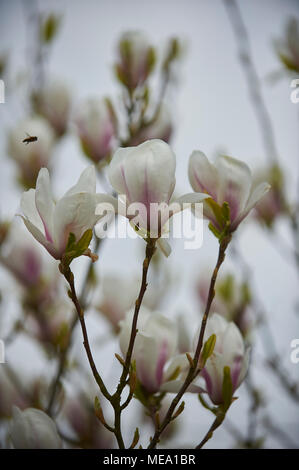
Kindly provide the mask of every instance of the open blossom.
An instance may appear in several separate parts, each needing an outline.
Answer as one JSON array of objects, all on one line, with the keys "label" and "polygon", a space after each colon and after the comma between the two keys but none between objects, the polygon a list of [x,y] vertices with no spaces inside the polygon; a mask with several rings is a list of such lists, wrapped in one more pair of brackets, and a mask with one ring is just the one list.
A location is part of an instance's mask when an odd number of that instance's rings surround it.
[{"label": "open blossom", "polygon": [[92,229],[100,217],[95,215],[95,208],[98,201],[98,196],[96,193],[96,181],[95,170],[92,166],[85,169],[82,173],[76,185],[71,188],[62,198],[55,203],[51,191],[49,174],[46,168],[41,169],[38,176],[35,190],[31,189],[23,193],[21,201],[21,208],[25,225],[37,241],[39,241],[55,259],[61,259],[65,252],[69,237],[72,232],[75,236],[77,242],[88,229]]},{"label": "open blossom", "polygon": [[[10,131],[8,139],[8,153],[17,162],[20,172],[20,177],[25,186],[29,187],[34,185],[39,171],[41,167],[47,167],[52,153],[54,142],[54,134],[52,129],[46,120],[40,117],[35,117],[26,119],[20,122],[15,128]],[[27,134],[38,137],[37,141],[28,145],[22,142],[27,136]]]},{"label": "open blossom", "polygon": [[282,40],[277,40],[275,43],[277,52],[281,60],[286,67],[290,70],[294,72],[299,72],[299,22],[295,18],[291,18],[288,22],[286,27],[285,38]]},{"label": "open blossom", "polygon": [[155,63],[155,54],[154,49],[150,44],[146,36],[141,31],[130,31],[123,34],[120,39],[118,46],[118,61],[116,65],[116,69],[117,75],[123,84],[131,90],[134,90],[139,85],[143,84],[146,80],[151,72]]},{"label": "open blossom", "polygon": [[57,137],[61,137],[66,132],[71,104],[71,98],[69,89],[64,82],[58,81],[53,81],[43,87],[43,88],[33,95],[33,104],[36,112],[44,117],[50,124],[56,133]]},{"label": "open blossom", "polygon": [[[177,346],[177,329],[176,324],[167,318],[156,312],[151,312],[142,306],[139,313],[137,328],[138,330],[133,351],[133,360],[136,360],[136,366],[137,376],[139,380],[148,392],[153,393],[159,390],[165,378],[164,371],[164,367],[166,363],[173,355]],[[125,318],[120,324],[121,329],[120,336],[120,347],[123,355],[125,356],[128,348],[130,337],[133,314],[133,311],[129,311]]]},{"label": "open blossom", "polygon": [[[128,218],[141,236],[157,238],[167,232],[169,218],[176,213],[181,211],[192,204],[201,202],[209,196],[204,194],[196,193],[186,194],[177,199],[170,204],[170,200],[175,187],[175,175],[176,161],[175,156],[169,145],[162,140],[154,139],[145,142],[136,147],[120,148],[116,151],[109,166],[108,175],[111,185],[119,195],[119,205],[114,197],[108,196],[101,201],[112,205],[114,209]],[[166,255],[171,251],[165,239],[160,239],[158,243]],[[96,212],[102,214],[104,206],[100,203]]]},{"label": "open blossom", "polygon": [[220,208],[224,202],[228,203],[230,211],[230,225],[229,230],[234,231],[242,221],[270,188],[269,183],[263,182],[256,186],[253,184],[251,172],[248,166],[242,161],[226,156],[219,156],[215,165],[211,164],[203,152],[195,151],[190,155],[189,166],[189,177],[190,183],[194,191],[208,193],[214,201],[208,199],[204,203],[204,216],[210,220],[215,228],[220,231],[224,229],[219,218],[213,202]]},{"label": "open blossom", "polygon": [[12,442],[15,449],[58,449],[62,447],[62,442],[58,434],[55,423],[47,414],[40,410],[33,408],[28,408],[23,411],[16,407],[13,407],[13,415],[10,432]]},{"label": "open blossom", "polygon": [[109,157],[112,151],[116,134],[116,119],[110,100],[94,98],[86,101],[82,104],[77,114],[76,119],[77,130],[84,153],[95,163],[102,162],[105,158]]},{"label": "open blossom", "polygon": [[[232,385],[232,394],[238,388],[244,379],[248,370],[249,358],[249,349],[245,349],[243,338],[238,328],[233,322],[229,322],[220,315],[214,312],[208,320],[204,336],[204,343],[214,334],[216,335],[216,342],[214,350],[212,354],[208,359],[200,375],[199,379],[190,385],[187,391],[195,393],[199,393],[204,392],[208,394],[212,402],[216,405],[223,403],[222,391],[224,372],[224,367],[229,367]],[[167,381],[163,384],[162,389],[169,392],[177,393],[184,381],[188,372],[190,366],[185,354],[180,354],[172,359],[166,372]],[[199,335],[199,329],[194,339],[194,351],[196,347]],[[173,381],[171,378],[174,374],[177,370],[176,376]],[[204,378],[205,385],[201,382]],[[190,352],[191,356],[194,354]]]}]

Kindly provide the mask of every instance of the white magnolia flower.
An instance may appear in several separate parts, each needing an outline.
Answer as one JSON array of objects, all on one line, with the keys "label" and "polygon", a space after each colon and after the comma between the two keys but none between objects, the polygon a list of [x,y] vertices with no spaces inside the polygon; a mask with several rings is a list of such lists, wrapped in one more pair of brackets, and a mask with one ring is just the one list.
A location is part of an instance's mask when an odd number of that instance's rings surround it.
[{"label": "white magnolia flower", "polygon": [[[197,393],[206,392],[214,404],[218,405],[223,403],[222,391],[224,371],[224,367],[229,367],[231,377],[233,394],[240,385],[246,376],[249,363],[249,349],[245,349],[244,342],[240,331],[233,322],[229,322],[220,315],[214,312],[208,320],[204,336],[204,344],[214,333],[216,336],[216,343],[213,353],[207,361],[204,368],[201,372],[199,380],[189,386],[187,391]],[[181,354],[173,358],[166,373],[167,381],[163,384],[162,389],[169,392],[177,393],[184,382],[190,366],[185,354]],[[199,329],[194,339],[194,352],[196,347],[199,335]],[[169,380],[176,370],[178,376],[173,380]],[[206,383],[204,387],[202,383],[202,377]],[[193,352],[189,353],[193,356]]]},{"label": "white magnolia flower", "polygon": [[109,156],[112,150],[116,133],[116,119],[110,103],[107,99],[92,98],[84,102],[80,108],[76,117],[77,130],[81,143],[83,149],[85,153],[90,159],[96,163],[102,161],[105,157]]},{"label": "white magnolia flower", "polygon": [[[10,131],[8,139],[8,153],[18,164],[22,177],[28,185],[35,183],[36,177],[40,168],[48,166],[52,152],[55,139],[53,131],[51,127],[45,119],[40,117],[36,117],[32,118],[28,118],[20,122],[15,128]],[[22,141],[29,135],[38,137],[37,141],[34,142],[27,145]]]},{"label": "white magnolia flower", "polygon": [[62,447],[62,442],[58,434],[54,421],[46,414],[40,410],[32,408],[28,408],[23,411],[16,407],[13,407],[13,415],[10,432],[12,442],[15,449],[57,449]]},{"label": "white magnolia flower", "polygon": [[71,97],[68,86],[62,81],[54,80],[56,81],[51,82],[45,86],[37,93],[33,97],[34,106],[37,112],[47,119],[55,131],[56,135],[59,137],[65,133],[67,127],[71,104]]},{"label": "white magnolia flower", "polygon": [[[185,194],[170,204],[170,200],[174,190],[176,181],[175,176],[176,161],[175,156],[169,145],[162,140],[154,139],[145,142],[136,147],[120,148],[114,154],[108,170],[108,175],[111,185],[119,195],[119,201],[122,205],[118,204],[116,199],[110,196],[103,197],[102,201],[113,205],[115,211],[120,213],[128,218],[141,236],[148,236],[158,238],[168,231],[168,222],[170,217],[176,213],[181,211],[192,204],[201,202],[210,196],[204,194],[196,193]],[[165,239],[160,239],[158,243],[167,256],[170,252],[170,248]],[[96,213],[103,213],[103,207],[100,203]]]},{"label": "white magnolia flower", "polygon": [[[190,183],[194,191],[199,192],[203,192],[209,194],[216,203],[221,207],[224,202],[228,203],[230,210],[230,230],[234,231],[242,220],[247,216],[250,211],[270,188],[269,183],[263,182],[254,187],[251,172],[248,166],[240,160],[225,156],[219,156],[215,165],[211,164],[203,152],[198,151],[194,151],[190,157],[189,164],[189,177]],[[222,230],[220,223],[215,214],[211,200],[204,201],[204,214],[212,223],[217,230]]]},{"label": "white magnolia flower", "polygon": [[[240,386],[246,375],[249,363],[249,348],[245,349],[244,342],[240,330],[233,322],[229,322],[220,315],[215,312],[209,319],[205,330],[204,341],[207,341],[212,334],[216,334],[216,344],[212,355],[207,361],[205,366],[201,374],[204,378],[206,383],[206,391],[214,404],[219,404],[223,402],[222,392],[223,378],[223,370],[227,365],[230,369],[233,392]],[[199,335],[199,330],[197,336]]]},{"label": "white magnolia flower", "polygon": [[153,47],[150,44],[146,36],[141,31],[130,31],[124,33],[121,37],[118,46],[118,56],[119,54],[118,62],[116,66],[118,76],[122,82],[130,89],[134,89],[139,85],[143,84],[152,70],[155,62],[155,55]]},{"label": "white magnolia flower", "polygon": [[[144,307],[141,307],[139,314],[137,326],[138,331],[136,337],[133,352],[133,360],[136,360],[136,366],[137,376],[139,380],[148,392],[153,393],[159,390],[165,378],[164,371],[164,367],[167,361],[171,358],[175,351],[177,346],[177,328],[176,324],[159,313],[155,312],[151,312]],[[122,353],[125,357],[129,343],[133,315],[133,311],[129,311],[125,318],[120,324],[121,329],[120,336],[120,346]]]},{"label": "white magnolia flower", "polygon": [[21,201],[21,207],[24,223],[36,240],[40,242],[55,259],[61,259],[64,254],[69,238],[70,233],[74,233],[77,243],[88,229],[92,229],[100,217],[95,215],[95,208],[99,199],[96,193],[96,177],[94,167],[90,166],[83,171],[76,185],[71,188],[62,198],[55,203],[51,191],[49,174],[46,168],[41,169],[37,179],[36,188],[23,193]]}]

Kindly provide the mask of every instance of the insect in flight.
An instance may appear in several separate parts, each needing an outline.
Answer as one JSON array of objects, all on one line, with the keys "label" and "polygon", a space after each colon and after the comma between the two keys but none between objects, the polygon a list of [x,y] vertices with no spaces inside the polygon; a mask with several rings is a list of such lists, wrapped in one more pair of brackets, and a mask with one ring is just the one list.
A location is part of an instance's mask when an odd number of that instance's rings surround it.
[{"label": "insect in flight", "polygon": [[22,142],[26,144],[27,146],[30,143],[35,142],[39,139],[38,138],[37,136],[30,136],[26,131],[27,136]]}]

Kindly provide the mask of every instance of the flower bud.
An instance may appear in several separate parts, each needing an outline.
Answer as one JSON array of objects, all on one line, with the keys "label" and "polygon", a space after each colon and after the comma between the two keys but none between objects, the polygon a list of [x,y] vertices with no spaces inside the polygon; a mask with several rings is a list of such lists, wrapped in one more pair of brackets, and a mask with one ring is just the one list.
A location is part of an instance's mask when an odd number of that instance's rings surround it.
[{"label": "flower bud", "polygon": [[80,140],[82,148],[86,156],[91,159],[94,163],[101,163],[110,156],[113,149],[114,142],[116,135],[116,117],[114,113],[112,105],[108,99],[90,99],[83,103],[77,115],[76,120],[77,130]]},{"label": "flower bud", "polygon": [[130,91],[134,90],[138,85],[142,85],[147,79],[153,69],[155,62],[155,52],[153,47],[149,43],[146,37],[142,32],[136,31],[130,31],[125,33],[124,33],[120,39],[118,46],[118,62],[116,66],[116,72],[119,79]]},{"label": "flower bud", "polygon": [[58,434],[54,421],[46,414],[40,410],[32,408],[28,408],[23,411],[16,407],[13,407],[13,415],[10,432],[13,445],[15,449],[57,449],[62,447],[62,442]]},{"label": "flower bud", "polygon": [[[212,197],[204,202],[204,216],[209,219],[215,229],[220,233],[227,228],[227,222],[229,222],[229,231],[234,231],[242,221],[270,188],[269,183],[263,182],[256,186],[253,185],[251,172],[247,165],[243,162],[234,158],[221,155],[217,158],[216,166],[210,163],[204,153],[195,150],[190,157],[189,162],[189,177],[190,183],[194,191],[207,193]],[[222,212],[224,202],[227,203],[229,208],[229,220],[226,220]]]},{"label": "flower bud", "polygon": [[[10,131],[8,139],[8,153],[16,162],[19,168],[19,174],[20,180],[25,187],[31,187],[35,185],[36,179],[39,171],[41,167],[47,167],[52,153],[54,142],[54,135],[52,129],[45,119],[38,117],[26,119],[19,123],[14,129]],[[37,137],[37,141],[32,143],[27,144],[22,141],[29,135]]]},{"label": "flower bud", "polygon": [[[204,343],[211,335],[216,334],[216,343],[212,354],[207,361],[200,375],[205,379],[206,387],[206,391],[214,404],[218,405],[224,402],[223,391],[224,368],[229,366],[232,385],[232,394],[238,388],[244,379],[248,370],[249,358],[249,349],[245,350],[244,342],[240,331],[233,322],[229,322],[217,313],[211,315],[208,321],[204,337]],[[197,340],[199,333],[195,337],[197,342]]]},{"label": "flower bud", "polygon": [[[156,312],[151,312],[142,306],[139,313],[137,328],[138,330],[133,351],[133,360],[136,360],[136,366],[137,376],[139,380],[148,392],[153,393],[159,390],[164,380],[164,367],[166,363],[176,350],[177,342],[177,329],[175,323],[160,314]],[[120,324],[121,329],[120,336],[120,347],[124,357],[125,357],[129,343],[133,316],[133,311],[129,311],[124,319]]]},{"label": "flower bud", "polygon": [[293,72],[299,72],[299,22],[294,18],[290,18],[287,24],[285,32],[285,37],[281,40],[275,41],[276,49],[277,53],[281,61],[287,69]]},{"label": "flower bud", "polygon": [[35,111],[47,120],[54,130],[57,137],[60,137],[65,134],[67,128],[71,102],[71,96],[68,87],[62,82],[56,81],[49,84],[50,85],[45,85],[42,89],[35,93],[32,98]]}]

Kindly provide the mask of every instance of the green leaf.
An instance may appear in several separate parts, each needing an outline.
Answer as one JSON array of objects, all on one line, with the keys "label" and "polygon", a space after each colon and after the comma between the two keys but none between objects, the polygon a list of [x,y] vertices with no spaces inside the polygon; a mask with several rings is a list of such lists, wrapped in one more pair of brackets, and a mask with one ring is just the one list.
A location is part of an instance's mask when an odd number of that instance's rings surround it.
[{"label": "green leaf", "polygon": [[45,20],[44,21],[41,27],[41,37],[44,43],[50,43],[54,38],[59,28],[60,22],[60,18],[57,16],[53,14],[49,14]]},{"label": "green leaf", "polygon": [[201,369],[205,364],[208,359],[213,353],[216,342],[216,335],[214,334],[213,333],[205,343],[201,354],[200,365]]},{"label": "green leaf", "polygon": [[76,238],[74,234],[70,233],[64,256],[63,257],[63,262],[65,265],[69,265],[72,261],[74,259],[84,254],[88,247],[92,238],[92,229],[87,229],[84,233],[78,242],[76,244]]},{"label": "green leaf", "polygon": [[231,378],[230,367],[226,366],[225,366],[223,370],[223,381],[222,388],[223,406],[224,412],[226,412],[230,406],[232,402],[233,396],[233,390]]}]

